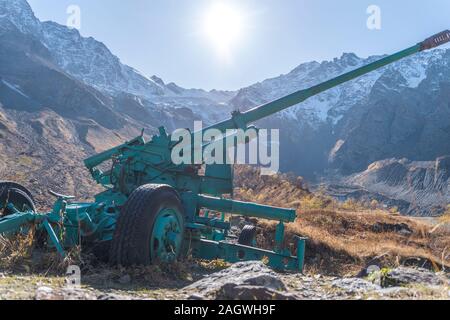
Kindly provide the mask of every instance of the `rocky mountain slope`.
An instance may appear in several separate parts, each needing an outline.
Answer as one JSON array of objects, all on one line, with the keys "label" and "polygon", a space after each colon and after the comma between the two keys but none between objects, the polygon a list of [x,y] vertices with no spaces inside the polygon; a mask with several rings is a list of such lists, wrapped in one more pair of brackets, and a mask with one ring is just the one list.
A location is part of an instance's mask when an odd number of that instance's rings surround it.
[{"label": "rocky mountain slope", "polygon": [[[281,123],[286,136],[284,140],[284,154],[299,150],[295,157],[284,157],[284,168],[308,176],[314,173],[320,173],[329,168],[336,168],[346,174],[362,171],[375,161],[393,157],[401,158],[406,157],[412,160],[434,160],[438,157],[450,154],[449,135],[450,117],[449,100],[450,50],[435,50],[416,55],[311,98],[305,102],[278,114],[262,124],[280,128]],[[281,97],[292,92],[309,87],[381,58],[375,56],[364,59],[348,53],[332,61],[314,62],[303,64],[287,74],[261,82],[241,90],[231,102],[235,108],[246,109]]]},{"label": "rocky mountain slope", "polygon": [[[150,103],[165,110],[169,105],[173,110],[181,105],[188,106],[197,113],[198,118],[214,119],[218,112],[224,113],[229,110],[223,104],[234,96],[234,92],[218,91],[214,90],[210,92],[198,89],[184,89],[173,83],[166,84],[159,78],[155,76],[148,78],[129,66],[122,64],[117,56],[112,54],[104,44],[91,37],[87,38],[81,36],[78,30],[69,28],[50,21],[42,22],[37,19],[26,0],[0,0],[0,28],[6,29],[17,28],[20,33],[34,39],[47,49],[49,56],[54,64],[70,76],[108,96],[115,97],[124,94],[134,96],[144,105]],[[170,116],[177,112],[171,112]]]},{"label": "rocky mountain slope", "polygon": [[396,199],[404,201],[408,206],[404,208],[407,213],[420,215],[439,214],[440,210],[439,204],[445,204],[449,202],[450,196],[450,185],[449,181],[450,169],[450,157],[440,157],[435,162],[427,161],[412,161],[405,159],[400,160],[392,159],[376,162],[365,171],[346,178],[348,185],[358,186],[371,193],[383,195],[389,198],[396,194]]}]

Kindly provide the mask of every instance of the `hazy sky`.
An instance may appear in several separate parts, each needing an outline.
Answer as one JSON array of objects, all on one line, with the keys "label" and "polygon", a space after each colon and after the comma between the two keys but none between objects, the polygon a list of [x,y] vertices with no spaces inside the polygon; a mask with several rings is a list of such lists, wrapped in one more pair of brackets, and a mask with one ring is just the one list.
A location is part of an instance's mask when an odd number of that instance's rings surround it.
[{"label": "hazy sky", "polygon": [[[147,76],[157,75],[167,82],[174,82],[183,87],[211,89],[237,89],[271,77],[286,73],[301,63],[305,61],[330,59],[341,56],[343,52],[354,52],[361,56],[390,53],[411,45],[437,32],[450,28],[450,1],[446,0],[287,0],[86,0],[28,0],[38,18],[66,24],[68,16],[67,9],[69,5],[78,5],[81,11],[81,33],[85,36],[91,36],[104,43],[125,63],[139,70]],[[381,10],[381,30],[370,30],[367,26],[367,8],[371,5],[377,5]],[[222,16],[212,9],[217,1],[224,3],[226,20],[217,22]],[[218,34],[223,35],[222,39],[211,39]],[[229,50],[224,54],[224,41]],[[228,24],[227,30],[219,29]]]}]

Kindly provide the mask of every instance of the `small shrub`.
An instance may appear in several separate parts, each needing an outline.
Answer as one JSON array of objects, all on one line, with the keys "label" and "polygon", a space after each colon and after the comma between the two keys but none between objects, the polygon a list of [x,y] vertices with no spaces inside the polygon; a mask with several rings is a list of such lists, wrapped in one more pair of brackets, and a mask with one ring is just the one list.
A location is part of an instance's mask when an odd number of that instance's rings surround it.
[{"label": "small shrub", "polygon": [[393,207],[389,209],[389,212],[392,214],[399,214],[399,210],[398,207]]},{"label": "small shrub", "polygon": [[230,265],[231,264],[222,259],[216,259],[214,260],[205,260],[200,262],[200,265],[206,269],[215,270],[220,270],[228,268]]},{"label": "small shrub", "polygon": [[0,267],[4,269],[15,269],[19,267],[28,271],[31,260],[32,250],[33,234],[31,233],[27,235],[19,235],[13,239],[7,238],[0,235]]},{"label": "small shrub", "polygon": [[378,201],[374,199],[374,200],[371,201],[370,204],[371,209],[375,210],[379,207],[379,203]]},{"label": "small shrub", "polygon": [[307,210],[311,210],[322,209],[326,207],[326,205],[324,199],[320,197],[316,196],[312,196],[308,197],[305,197],[301,202],[302,209]]},{"label": "small shrub", "polygon": [[447,207],[447,209],[444,213],[440,218],[441,223],[450,223],[450,203]]},{"label": "small shrub", "polygon": [[361,207],[358,202],[354,199],[351,198],[347,200],[341,205],[341,207],[343,210],[354,211],[358,210]]}]

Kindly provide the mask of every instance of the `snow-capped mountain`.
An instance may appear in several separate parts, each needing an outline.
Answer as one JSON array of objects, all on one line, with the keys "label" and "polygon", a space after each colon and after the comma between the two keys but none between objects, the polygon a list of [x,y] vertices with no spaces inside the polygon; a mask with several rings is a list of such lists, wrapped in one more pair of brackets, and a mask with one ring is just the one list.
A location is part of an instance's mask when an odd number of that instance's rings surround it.
[{"label": "snow-capped mountain", "polygon": [[[291,155],[282,160],[285,169],[296,171],[306,176],[328,169],[331,165],[350,173],[366,169],[370,163],[387,158],[396,157],[409,157],[415,160],[434,160],[438,157],[450,154],[449,138],[450,116],[447,109],[443,104],[448,103],[446,96],[450,75],[450,50],[436,49],[415,55],[323,93],[263,121],[262,125],[275,128],[282,128],[281,136],[285,139],[285,153]],[[349,52],[339,58],[329,61],[304,63],[287,74],[261,82],[240,90],[237,95],[231,102],[234,108],[244,110],[273,100],[299,90],[307,88],[379,59],[379,55],[363,59]],[[390,109],[374,111],[378,105]],[[293,149],[302,150],[292,158]],[[377,135],[380,127],[385,130]],[[437,136],[431,136],[434,131]]]},{"label": "snow-capped mountain", "polygon": [[10,21],[14,25],[23,33],[39,33],[41,29],[40,23],[35,16],[31,8],[27,2],[22,0],[0,0],[0,24],[4,26],[6,21]]},{"label": "snow-capped mountain", "polygon": [[42,38],[43,42],[49,49],[58,65],[69,74],[101,91],[114,95],[120,92],[124,92],[145,97],[159,96],[171,93],[165,86],[145,77],[131,67],[122,64],[118,58],[112,54],[104,44],[92,38],[82,38],[77,29],[71,29],[53,22],[44,22],[42,25]]},{"label": "snow-capped mountain", "polygon": [[[337,124],[351,107],[367,99],[376,82],[384,75],[390,73],[395,70],[399,72],[406,81],[402,87],[416,88],[426,77],[426,73],[429,66],[442,60],[445,50],[435,50],[430,52],[426,52],[403,60],[395,64],[371,73],[311,98],[296,106],[280,113],[278,117],[291,119],[296,121],[307,119],[310,124],[314,125],[326,123]],[[271,101],[296,91],[310,87],[380,59],[383,56],[372,56],[365,59],[359,57],[352,53],[345,53],[340,57],[330,61],[304,63],[287,74],[261,82],[240,90],[238,94],[231,102],[235,108],[245,109]]]},{"label": "snow-capped mountain", "polygon": [[216,113],[215,108],[232,98],[235,93],[224,91],[213,91],[209,92],[199,89],[184,89],[172,83],[166,85],[162,80],[155,76],[147,77],[131,67],[121,63],[118,57],[111,53],[105,45],[91,37],[87,38],[81,36],[78,30],[69,28],[53,22],[39,22],[26,0],[0,0],[0,25],[11,23],[23,33],[37,38],[47,47],[57,65],[63,70],[72,76],[90,86],[108,95],[116,96],[124,93],[138,96],[144,99],[163,101],[168,98],[169,102],[177,99],[190,100],[190,104],[208,115]]}]

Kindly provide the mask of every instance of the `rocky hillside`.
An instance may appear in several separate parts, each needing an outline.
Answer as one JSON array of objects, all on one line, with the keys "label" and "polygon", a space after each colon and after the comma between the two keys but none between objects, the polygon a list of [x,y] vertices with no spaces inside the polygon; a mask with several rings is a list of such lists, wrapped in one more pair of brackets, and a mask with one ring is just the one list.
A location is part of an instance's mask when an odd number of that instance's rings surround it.
[{"label": "rocky hillside", "polygon": [[372,193],[383,195],[388,198],[394,198],[403,201],[409,205],[404,211],[412,215],[428,215],[433,212],[437,214],[441,213],[441,208],[448,204],[450,197],[450,157],[442,157],[434,161],[410,161],[406,159],[400,160],[392,159],[377,162],[373,164],[365,171],[351,176],[346,179],[348,185],[356,186]]}]

